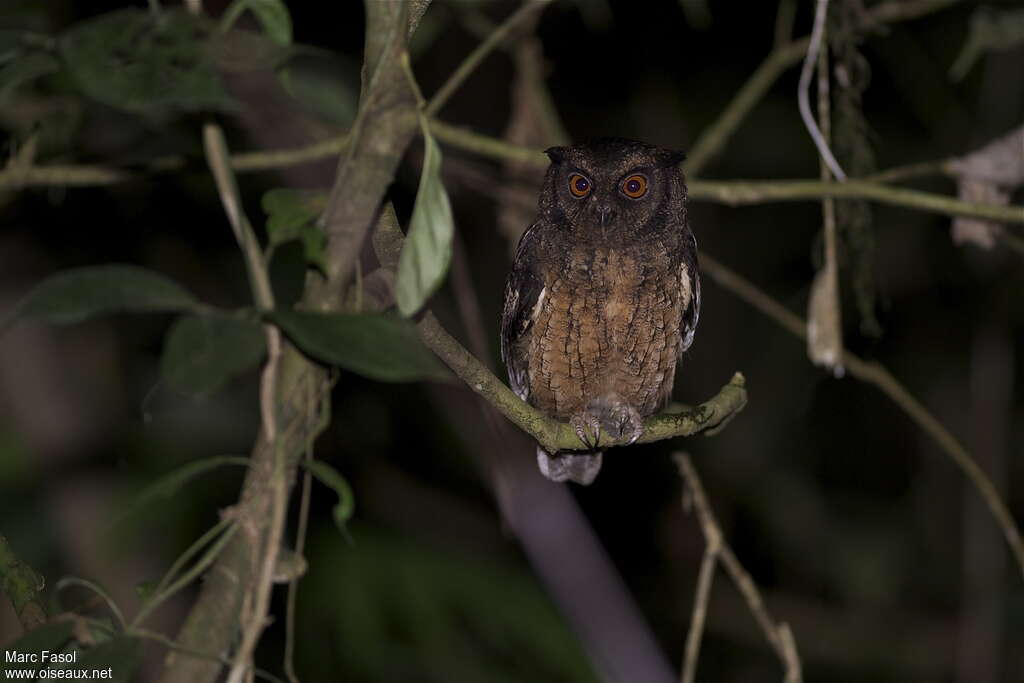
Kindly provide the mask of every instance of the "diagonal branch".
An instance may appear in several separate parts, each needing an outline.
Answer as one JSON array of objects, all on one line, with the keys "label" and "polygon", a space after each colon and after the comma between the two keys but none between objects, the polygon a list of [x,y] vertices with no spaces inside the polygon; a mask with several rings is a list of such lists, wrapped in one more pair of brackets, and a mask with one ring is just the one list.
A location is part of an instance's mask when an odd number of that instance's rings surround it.
[{"label": "diagonal branch", "polygon": [[[936,418],[881,364],[865,360],[845,350],[842,362],[852,376],[874,385],[893,400],[953,461],[970,481],[981,496],[999,525],[1023,575],[1024,573],[1024,544],[1017,524],[992,482],[970,453],[948,429]],[[804,340],[806,334],[806,326],[804,321],[744,278],[729,269],[705,253],[701,253],[702,270],[720,285],[759,310],[795,336]]]},{"label": "diagonal branch", "polygon": [[429,118],[440,111],[454,93],[489,54],[518,26],[538,12],[544,9],[551,0],[525,0],[520,8],[510,16],[481,42],[457,68],[435,94],[425,108],[425,113]]}]

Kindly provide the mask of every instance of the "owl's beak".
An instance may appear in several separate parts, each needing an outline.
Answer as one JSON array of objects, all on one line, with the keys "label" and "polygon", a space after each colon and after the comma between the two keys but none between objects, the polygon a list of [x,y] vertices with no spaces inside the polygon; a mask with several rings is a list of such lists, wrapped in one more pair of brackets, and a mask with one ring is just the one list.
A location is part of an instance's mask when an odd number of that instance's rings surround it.
[{"label": "owl's beak", "polygon": [[612,207],[606,204],[598,207],[599,222],[601,227],[605,229],[613,216]]}]

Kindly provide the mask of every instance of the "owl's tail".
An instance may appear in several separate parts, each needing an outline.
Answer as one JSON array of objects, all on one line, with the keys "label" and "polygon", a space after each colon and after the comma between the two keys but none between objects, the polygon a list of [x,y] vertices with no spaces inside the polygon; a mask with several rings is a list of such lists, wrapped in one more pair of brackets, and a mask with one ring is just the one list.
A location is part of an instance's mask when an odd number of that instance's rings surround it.
[{"label": "owl's tail", "polygon": [[548,479],[555,482],[563,482],[570,480],[582,485],[588,485],[592,483],[601,469],[603,452],[599,451],[585,454],[568,453],[551,455],[538,445],[537,450],[537,459],[540,472]]}]

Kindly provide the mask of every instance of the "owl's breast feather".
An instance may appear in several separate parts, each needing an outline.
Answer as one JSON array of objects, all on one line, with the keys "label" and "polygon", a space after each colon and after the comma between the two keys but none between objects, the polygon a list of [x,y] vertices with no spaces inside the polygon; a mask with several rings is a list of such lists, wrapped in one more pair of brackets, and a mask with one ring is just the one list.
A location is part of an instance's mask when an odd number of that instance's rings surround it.
[{"label": "owl's breast feather", "polygon": [[562,263],[547,273],[544,295],[538,299],[528,353],[532,403],[542,410],[563,419],[582,409],[588,402],[605,395],[619,394],[645,416],[656,411],[671,388],[678,347],[683,298],[678,279],[678,264],[664,251],[648,258],[629,250],[603,248],[572,250]]}]

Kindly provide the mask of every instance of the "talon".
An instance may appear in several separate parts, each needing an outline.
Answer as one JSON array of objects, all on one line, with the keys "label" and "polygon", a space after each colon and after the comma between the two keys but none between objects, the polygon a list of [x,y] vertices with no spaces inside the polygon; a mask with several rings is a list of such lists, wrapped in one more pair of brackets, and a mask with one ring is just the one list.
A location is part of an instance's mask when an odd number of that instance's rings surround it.
[{"label": "talon", "polygon": [[570,424],[573,426],[575,433],[587,450],[593,450],[597,448],[600,440],[601,426],[600,420],[594,415],[586,412],[574,414],[570,419]]},{"label": "talon", "polygon": [[641,416],[635,408],[622,400],[606,401],[606,408],[604,424],[606,430],[613,435],[616,439],[625,440],[627,444],[634,444],[643,433],[643,425]]}]

